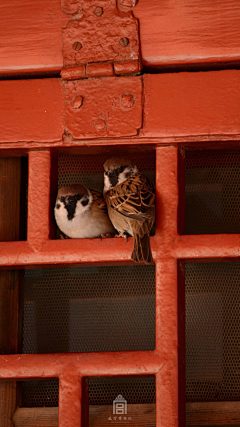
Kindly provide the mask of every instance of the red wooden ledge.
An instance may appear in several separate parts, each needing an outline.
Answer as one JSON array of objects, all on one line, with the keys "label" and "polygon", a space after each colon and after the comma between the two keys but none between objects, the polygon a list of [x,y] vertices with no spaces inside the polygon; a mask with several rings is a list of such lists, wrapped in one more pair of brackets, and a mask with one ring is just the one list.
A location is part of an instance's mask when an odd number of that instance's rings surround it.
[{"label": "red wooden ledge", "polygon": [[[186,0],[180,1],[170,0],[166,2],[157,0],[139,0],[138,5],[133,9],[135,16],[140,20],[140,39],[143,64],[148,66],[185,65],[191,64],[236,62],[240,60],[239,40],[240,36],[240,0],[232,0],[217,2]],[[62,48],[62,30],[71,16],[63,13],[60,6],[60,0],[41,0],[37,2],[33,0],[27,0],[23,3],[16,0],[12,0],[10,8],[8,0],[1,0],[0,72],[2,75],[11,74],[44,72],[49,74],[59,72],[63,67]]]},{"label": "red wooden ledge", "polygon": [[[240,70],[227,70],[221,71],[151,75],[144,75],[144,85],[143,126],[138,136],[121,140],[117,139],[89,139],[86,134],[81,140],[75,140],[66,134],[67,129],[64,120],[64,95],[61,79],[45,79],[9,81],[0,81],[1,100],[0,109],[0,143],[2,148],[17,148],[64,147],[83,146],[89,141],[87,145],[108,145],[126,143],[141,143],[166,144],[184,142],[194,143],[206,141],[215,142],[240,138]],[[116,113],[114,104],[109,110],[109,116],[113,117]],[[84,102],[77,114],[80,118],[84,111]],[[94,85],[89,78],[88,83],[90,93]],[[114,78],[118,88],[118,78]],[[112,89],[114,93],[114,82],[112,81]],[[101,136],[96,132],[96,138]]]}]

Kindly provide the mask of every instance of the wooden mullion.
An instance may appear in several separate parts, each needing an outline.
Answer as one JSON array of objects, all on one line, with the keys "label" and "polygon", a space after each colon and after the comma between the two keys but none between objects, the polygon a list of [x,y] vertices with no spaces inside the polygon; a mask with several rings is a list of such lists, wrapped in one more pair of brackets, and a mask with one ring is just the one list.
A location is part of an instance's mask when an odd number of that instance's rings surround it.
[{"label": "wooden mullion", "polygon": [[49,150],[44,150],[42,151],[33,151],[29,153],[29,171],[28,194],[28,222],[27,241],[32,247],[38,250],[42,245],[42,244],[48,240],[50,231],[49,226],[50,202],[50,181],[51,159],[51,154]]},{"label": "wooden mullion", "polygon": [[[21,196],[21,158],[0,158],[0,192],[1,196],[0,201],[0,240],[18,240],[20,236],[20,210]],[[15,270],[2,270],[0,273],[0,353],[5,355],[18,353],[18,336],[19,306],[19,272]],[[11,417],[12,417],[16,404],[17,389],[15,381],[0,382],[0,411],[1,427],[12,427]]]},{"label": "wooden mullion", "polygon": [[186,347],[185,330],[186,326],[185,321],[185,261],[179,261],[178,264],[178,381],[179,403],[179,427],[186,427],[186,401],[185,397],[186,393]]}]

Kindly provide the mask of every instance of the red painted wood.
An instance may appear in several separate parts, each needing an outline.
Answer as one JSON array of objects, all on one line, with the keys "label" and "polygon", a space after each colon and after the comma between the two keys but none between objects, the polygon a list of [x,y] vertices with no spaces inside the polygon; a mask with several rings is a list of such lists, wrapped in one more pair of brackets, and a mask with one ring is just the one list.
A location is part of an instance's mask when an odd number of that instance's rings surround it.
[{"label": "red painted wood", "polygon": [[82,410],[82,379],[81,375],[77,372],[76,368],[73,368],[72,364],[68,364],[65,368],[61,374],[59,380],[59,420],[58,427],[77,426],[81,426]]},{"label": "red painted wood", "polygon": [[239,134],[240,126],[240,116],[238,112],[240,108],[240,72],[236,70],[225,70],[225,71],[186,73],[151,75],[144,75],[145,98],[144,115],[144,126],[142,134],[146,137],[171,137],[189,136],[193,142],[194,138],[206,135],[217,138],[220,136],[232,136]]},{"label": "red painted wood", "polygon": [[[240,0],[220,0],[216,2],[207,0],[196,1],[192,0],[171,0],[159,2],[159,0],[139,0],[138,4],[133,10],[135,15],[140,21],[140,33],[143,64],[149,66],[158,66],[201,63],[215,63],[239,61],[240,57],[239,41],[240,37]],[[26,0],[21,3],[17,0],[13,0],[10,5],[7,0],[1,0],[0,61],[0,74],[6,73],[35,72],[41,71],[49,73],[53,71],[60,72],[63,64],[61,31],[71,16],[64,14],[60,6],[60,0],[41,0],[37,2],[33,0]]]},{"label": "red painted wood", "polygon": [[49,151],[29,152],[29,168],[28,191],[28,218],[27,241],[34,248],[38,248],[49,238],[49,225],[50,203],[50,179],[51,155]]},{"label": "red painted wood", "polygon": [[147,351],[145,352],[118,352],[96,353],[90,353],[44,354],[40,355],[36,354],[14,355],[0,355],[0,379],[25,378],[50,378],[59,377],[66,371],[64,370],[75,372],[76,381],[82,376],[142,375],[155,375],[163,365],[163,358],[156,352]]},{"label": "red painted wood", "polygon": [[60,79],[38,79],[34,80],[0,81],[0,88],[1,97],[0,110],[0,142],[5,142],[44,141],[44,142],[61,140],[64,131],[63,124],[64,105],[63,94],[63,88]]},{"label": "red painted wood", "polygon": [[[144,144],[148,143],[153,144],[160,143],[164,144],[186,142],[190,144],[198,142],[210,141],[215,142],[240,139],[240,70],[219,71],[192,73],[180,73],[153,75],[144,75],[144,93],[145,101],[143,107],[144,114],[143,121],[143,128],[139,136]],[[41,141],[41,147],[58,146],[70,147],[86,145],[87,134],[93,138],[94,132],[89,131],[89,127],[93,128],[95,122],[103,112],[103,115],[109,113],[109,123],[114,120],[115,114],[117,119],[109,136],[115,132],[120,136],[119,127],[119,121],[125,114],[119,106],[119,88],[116,82],[117,99],[108,105],[108,109],[97,100],[98,108],[95,112],[94,102],[91,110],[94,116],[92,121],[86,117],[86,129],[82,120],[71,123],[67,114],[65,130],[77,137],[84,136],[85,141],[75,140],[67,133],[62,137],[64,131],[64,104],[62,83],[60,79],[38,79],[34,80],[0,81],[0,90],[2,101],[0,105],[0,142],[3,148],[38,148]],[[138,107],[134,113],[133,120],[129,125],[124,123],[123,134],[132,133],[140,126],[139,99],[136,100]],[[97,84],[95,79],[84,82],[83,91],[87,85],[91,101],[94,96]],[[119,140],[95,140],[87,145],[119,145]],[[120,144],[140,144],[140,139],[122,139]],[[95,136],[103,137],[109,135],[101,130],[96,131]],[[78,116],[84,113],[84,101],[82,113],[77,111],[73,113],[72,117]],[[129,82],[130,87],[126,87],[127,90],[136,90]],[[131,80],[140,83],[139,77],[135,77]],[[110,94],[115,92],[114,83]],[[116,81],[120,78],[113,78],[112,82]],[[77,85],[81,91],[80,81]],[[85,102],[88,102],[86,94]],[[65,109],[68,112],[68,104]]]},{"label": "red painted wood", "polygon": [[171,0],[158,2],[160,0],[140,0],[134,11],[135,16],[140,19],[140,25],[141,43],[143,64],[150,66],[186,64],[236,61],[240,61],[240,51],[238,41],[240,37],[240,0],[220,0],[216,1],[202,0]]},{"label": "red painted wood", "polygon": [[156,378],[156,425],[169,425],[177,427],[178,423],[178,360],[177,356],[178,342],[177,327],[178,323],[177,318],[178,314],[177,299],[178,301],[177,284],[177,261],[170,253],[170,249],[177,234],[178,181],[177,178],[177,161],[178,153],[176,148],[172,147],[157,147],[156,152],[156,228],[157,252],[155,256],[156,266],[156,349],[161,355],[164,360],[163,364],[159,368]]},{"label": "red painted wood", "polygon": [[[1,242],[0,249],[0,267],[6,267],[34,265],[39,266],[43,265],[66,264],[87,265],[95,263],[126,264],[134,264],[131,260],[131,254],[133,246],[133,239],[129,238],[127,244],[124,239],[111,238],[100,241],[100,239],[88,240],[82,239],[64,240],[49,240],[36,252],[35,248],[31,246],[26,242]],[[179,259],[204,258],[235,258],[239,257],[240,235],[236,234],[229,235],[223,234],[218,235],[176,236],[171,240],[164,244],[164,240],[155,236],[151,238],[151,245],[153,252],[154,260],[157,257],[163,258],[168,257],[175,257]]]},{"label": "red painted wood", "polygon": [[75,139],[88,138],[123,136],[137,135],[138,131],[142,125],[142,77],[109,77],[100,79],[91,79],[75,81],[68,81],[64,82],[65,99],[65,131]]},{"label": "red painted wood", "polygon": [[159,366],[159,370],[156,379],[156,405],[157,425],[162,426],[169,425],[173,427],[178,427],[178,323],[177,319],[178,313],[177,274],[177,261],[173,258],[167,258],[163,259],[159,259],[156,265],[156,275],[158,285],[156,291],[157,324],[156,326],[159,330],[157,334],[159,351],[164,362]]},{"label": "red painted wood", "polygon": [[[63,63],[64,67],[75,67],[79,65],[95,64],[101,62],[106,62],[117,63],[135,61],[140,62],[140,53],[138,29],[138,20],[136,20],[130,11],[122,12],[116,7],[116,0],[100,0],[72,2],[61,0],[62,8],[66,13],[66,20],[69,20],[62,30],[63,50]],[[68,15],[73,12],[73,5],[76,13],[77,10],[79,15],[71,16]],[[86,68],[86,72],[88,76],[92,76],[91,69]],[[139,71],[140,67],[136,70]]]}]

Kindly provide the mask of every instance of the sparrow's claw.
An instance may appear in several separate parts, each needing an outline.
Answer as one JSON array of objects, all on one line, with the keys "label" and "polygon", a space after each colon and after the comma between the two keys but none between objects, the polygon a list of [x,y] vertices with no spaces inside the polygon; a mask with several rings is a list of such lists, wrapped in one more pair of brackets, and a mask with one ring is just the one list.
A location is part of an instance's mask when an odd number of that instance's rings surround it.
[{"label": "sparrow's claw", "polygon": [[125,232],[121,232],[114,237],[118,237],[117,238],[121,237],[125,238],[126,243],[128,241],[128,237],[126,233]]},{"label": "sparrow's claw", "polygon": [[66,235],[61,233],[60,235],[60,239],[69,239]]},{"label": "sparrow's claw", "polygon": [[106,234],[101,234],[100,237],[101,240],[105,238],[108,238],[112,237],[111,233],[104,233]]}]

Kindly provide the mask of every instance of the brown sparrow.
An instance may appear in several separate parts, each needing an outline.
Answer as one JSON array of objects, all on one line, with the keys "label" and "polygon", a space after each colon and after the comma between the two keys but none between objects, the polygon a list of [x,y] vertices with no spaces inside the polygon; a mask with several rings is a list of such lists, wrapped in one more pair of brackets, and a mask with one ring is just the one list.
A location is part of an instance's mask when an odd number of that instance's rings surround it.
[{"label": "brown sparrow", "polygon": [[67,237],[74,238],[87,238],[104,237],[116,232],[115,231],[107,214],[107,209],[105,201],[101,193],[97,191],[88,189],[81,185],[73,185],[69,186],[65,186],[59,189],[54,210],[55,218],[59,228]]},{"label": "brown sparrow", "polygon": [[155,221],[155,196],[154,189],[149,179],[139,172],[136,166],[129,161],[123,158],[111,158],[104,163],[104,196],[107,204],[109,217],[121,237],[127,233],[134,237],[134,247],[131,258],[135,261],[149,263],[153,262],[150,244],[150,233]]}]

